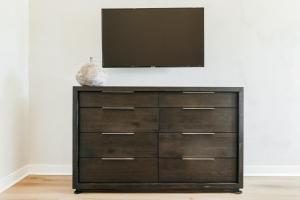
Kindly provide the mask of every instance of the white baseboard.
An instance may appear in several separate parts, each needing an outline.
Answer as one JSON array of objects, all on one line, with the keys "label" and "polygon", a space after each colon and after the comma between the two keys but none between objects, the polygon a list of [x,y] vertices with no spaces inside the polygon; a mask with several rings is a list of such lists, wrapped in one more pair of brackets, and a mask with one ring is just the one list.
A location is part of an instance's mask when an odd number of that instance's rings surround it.
[{"label": "white baseboard", "polygon": [[[300,165],[246,165],[244,171],[244,175],[247,176],[300,176]],[[29,170],[29,174],[40,175],[71,175],[72,173],[72,165],[48,165],[38,164],[34,164],[32,165],[28,165]]]},{"label": "white baseboard", "polygon": [[28,175],[28,170],[27,166],[25,166],[21,168],[3,178],[0,179],[0,193],[1,193],[9,188],[21,180]]},{"label": "white baseboard", "polygon": [[[16,171],[1,179],[0,180],[0,193],[7,189],[28,175],[72,175],[72,165],[59,165],[37,164],[31,164],[23,167]],[[245,168],[245,176],[300,176],[300,165],[289,165],[285,166],[277,165],[246,165]]]},{"label": "white baseboard", "polygon": [[9,188],[24,178],[29,175],[71,175],[72,173],[72,166],[70,165],[57,165],[37,164],[31,164],[29,165],[25,165],[25,166],[21,168],[1,179],[0,180],[0,193],[1,193]]},{"label": "white baseboard", "polygon": [[72,166],[70,165],[56,165],[38,164],[30,164],[32,165],[28,165],[28,171],[30,175],[71,175],[72,173]]},{"label": "white baseboard", "polygon": [[300,165],[246,165],[245,168],[245,176],[300,176]]},{"label": "white baseboard", "polygon": [[[300,165],[246,165],[244,171],[245,176],[300,176]],[[39,164],[31,164],[26,166],[28,174],[37,175],[71,175],[72,173],[72,165],[59,165]]]},{"label": "white baseboard", "polygon": [[[247,176],[300,176],[300,165],[246,165],[244,169],[244,175]],[[34,164],[32,165],[28,165],[28,170],[29,174],[38,175],[71,175],[72,173],[72,166],[70,165],[50,165],[38,164]]]}]

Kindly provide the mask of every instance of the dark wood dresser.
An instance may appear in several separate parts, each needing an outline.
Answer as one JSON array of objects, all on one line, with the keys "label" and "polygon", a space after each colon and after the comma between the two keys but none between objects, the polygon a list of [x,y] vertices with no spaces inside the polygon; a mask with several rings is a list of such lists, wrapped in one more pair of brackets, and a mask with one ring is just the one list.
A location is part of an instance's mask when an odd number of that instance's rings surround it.
[{"label": "dark wood dresser", "polygon": [[83,191],[123,192],[173,192],[234,192],[239,193],[243,185],[243,87],[222,87],[218,88],[202,87],[73,87],[73,187],[76,193]]}]

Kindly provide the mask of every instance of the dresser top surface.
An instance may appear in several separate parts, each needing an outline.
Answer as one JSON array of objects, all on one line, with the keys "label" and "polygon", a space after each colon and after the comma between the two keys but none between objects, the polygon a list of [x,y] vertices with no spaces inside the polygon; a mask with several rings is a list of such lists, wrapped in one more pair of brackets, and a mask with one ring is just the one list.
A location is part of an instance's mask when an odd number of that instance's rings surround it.
[{"label": "dresser top surface", "polygon": [[243,92],[244,88],[242,87],[173,87],[167,86],[169,87],[149,86],[105,86],[99,87],[79,86],[73,86],[73,90],[76,91],[118,91],[122,90],[122,91],[126,90],[131,91],[150,91],[148,92],[155,91],[166,92],[171,91],[169,92],[184,91],[205,91],[224,92]]}]

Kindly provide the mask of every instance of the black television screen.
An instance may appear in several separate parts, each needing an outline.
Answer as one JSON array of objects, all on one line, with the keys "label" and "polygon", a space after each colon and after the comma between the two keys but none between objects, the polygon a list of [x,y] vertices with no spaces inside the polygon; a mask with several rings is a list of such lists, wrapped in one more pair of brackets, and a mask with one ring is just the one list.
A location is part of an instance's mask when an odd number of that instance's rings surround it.
[{"label": "black television screen", "polygon": [[137,9],[102,9],[102,53],[103,67],[148,67],[152,66],[159,67],[204,67],[204,8],[139,8]]}]

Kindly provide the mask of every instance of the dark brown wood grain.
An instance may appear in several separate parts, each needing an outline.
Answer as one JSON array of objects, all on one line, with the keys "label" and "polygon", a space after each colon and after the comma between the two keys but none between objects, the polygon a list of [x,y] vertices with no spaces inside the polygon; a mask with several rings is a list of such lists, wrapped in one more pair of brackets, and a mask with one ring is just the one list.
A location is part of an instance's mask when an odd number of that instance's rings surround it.
[{"label": "dark brown wood grain", "polygon": [[85,192],[90,192],[95,193],[93,192],[106,193],[230,193],[241,194],[241,191],[239,185],[235,183],[101,183],[82,183],[78,184],[75,191],[80,193]]},{"label": "dark brown wood grain", "polygon": [[[109,86],[105,87],[73,87],[73,188],[82,191],[139,192],[238,192],[243,186],[243,88],[237,87],[130,87]],[[208,133],[214,132],[214,135],[182,135],[181,132]],[[108,133],[136,133],[133,135],[102,135],[101,132]],[[182,107],[191,108],[214,108],[214,110],[183,110]],[[134,158],[134,160],[101,160],[104,158]],[[208,158],[212,160],[182,160],[181,157],[190,158]],[[105,109],[105,107],[119,108],[128,107],[133,109]]]},{"label": "dark brown wood grain", "polygon": [[105,132],[157,132],[158,128],[158,108],[136,108],[133,110],[104,110],[101,108],[80,108],[80,121],[79,119],[80,127],[80,132],[98,132],[100,131]]},{"label": "dark brown wood grain", "polygon": [[209,93],[210,92],[204,93],[206,92],[199,93],[195,92],[191,93],[185,92],[166,92],[164,93],[159,93],[159,106],[162,107],[237,107],[237,103],[238,99],[236,93],[223,92]]},{"label": "dark brown wood grain", "polygon": [[237,117],[237,110],[234,108],[217,108],[213,110],[184,110],[181,108],[160,108],[160,132],[237,132],[238,128]]},{"label": "dark brown wood grain", "polygon": [[81,138],[79,142],[80,152],[80,157],[157,157],[157,133],[136,133],[132,135],[121,135],[117,134],[109,135],[104,135],[100,133],[81,133]]},{"label": "dark brown wood grain", "polygon": [[172,182],[191,183],[195,182],[208,183],[233,183],[237,181],[237,172],[236,168],[237,164],[237,159],[227,159],[203,160],[192,160],[172,159],[168,158],[168,159],[161,158],[163,159],[159,159],[159,182]]},{"label": "dark brown wood grain", "polygon": [[158,105],[158,97],[157,93],[153,92],[136,92],[128,90],[128,91],[120,90],[122,91],[116,91],[112,92],[109,91],[105,93],[101,92],[81,92],[79,96],[80,103],[80,107],[92,107],[113,106],[119,107],[122,106],[145,107],[157,107]]},{"label": "dark brown wood grain", "polygon": [[184,135],[180,133],[159,133],[159,157],[171,158],[194,157],[233,157],[233,158],[237,157],[237,134],[233,133],[217,133],[213,135]]},{"label": "dark brown wood grain", "polygon": [[243,188],[244,182],[244,88],[239,88],[238,97],[239,100],[238,101],[239,104],[238,109],[238,134],[238,171],[238,188]]},{"label": "dark brown wood grain", "polygon": [[74,87],[73,88],[73,114],[72,112],[73,118],[72,129],[73,133],[72,138],[73,142],[72,149],[73,154],[72,157],[72,188],[77,188],[79,184],[79,175],[78,173],[79,169],[78,163],[79,163],[78,159],[79,161],[79,143],[78,145],[79,139],[78,120],[79,120],[78,109],[79,105],[78,101],[78,97],[79,91],[78,93],[78,88]]},{"label": "dark brown wood grain", "polygon": [[120,91],[125,91],[146,92],[226,92],[233,93],[231,92],[240,93],[244,92],[242,87],[182,87],[178,86],[166,87],[161,87],[157,86],[155,87],[135,86],[106,86],[100,87],[80,86],[75,86],[73,87],[78,93],[85,92],[114,92],[118,93]]},{"label": "dark brown wood grain", "polygon": [[147,182],[158,182],[157,163],[157,158],[135,158],[135,160],[103,160],[100,158],[80,158],[80,162],[79,165],[80,169],[79,176],[80,182],[85,183],[96,182],[101,183],[105,182],[110,183]]}]

